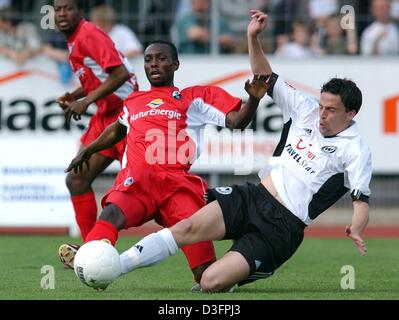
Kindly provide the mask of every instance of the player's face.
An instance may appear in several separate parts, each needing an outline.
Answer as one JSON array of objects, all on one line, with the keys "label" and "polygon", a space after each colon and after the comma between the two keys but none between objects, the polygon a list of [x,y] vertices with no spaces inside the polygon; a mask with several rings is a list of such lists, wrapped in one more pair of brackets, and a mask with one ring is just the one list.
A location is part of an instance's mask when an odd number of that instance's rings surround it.
[{"label": "player's face", "polygon": [[155,43],[146,48],[144,55],[144,66],[147,78],[153,87],[157,87],[168,86],[173,86],[174,78],[174,72],[178,69],[179,65],[179,61],[173,61],[171,50],[168,45],[163,44],[159,43]]},{"label": "player's face", "polygon": [[340,96],[327,92],[322,92],[320,98],[320,106],[319,110],[320,120],[320,131],[323,136],[333,136],[348,128],[350,125],[351,121],[355,115],[355,111],[351,111],[347,112],[343,104]]},{"label": "player's face", "polygon": [[74,32],[81,18],[80,12],[74,0],[54,0],[55,21],[56,25],[59,30],[68,36]]}]

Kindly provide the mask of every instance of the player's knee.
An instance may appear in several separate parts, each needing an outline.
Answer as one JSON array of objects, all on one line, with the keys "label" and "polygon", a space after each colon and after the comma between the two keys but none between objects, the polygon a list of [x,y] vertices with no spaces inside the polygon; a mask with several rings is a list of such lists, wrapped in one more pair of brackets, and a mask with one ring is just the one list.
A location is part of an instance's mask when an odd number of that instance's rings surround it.
[{"label": "player's knee", "polygon": [[125,227],[126,223],[126,219],[121,210],[121,209],[113,204],[108,204],[104,209],[100,215],[99,220],[110,222],[118,231],[123,229]]},{"label": "player's knee", "polygon": [[193,225],[190,219],[183,219],[177,223],[172,227],[170,229],[176,242],[179,244],[182,242],[184,243],[187,236],[192,231]]},{"label": "player's knee", "polygon": [[206,292],[215,292],[219,291],[223,289],[223,284],[221,280],[220,275],[216,274],[213,270],[208,268],[202,275],[201,280],[201,286],[203,291]]},{"label": "player's knee", "polygon": [[82,194],[87,192],[90,191],[90,183],[82,176],[77,174],[69,173],[66,177],[65,183],[66,182],[67,189],[73,194]]}]

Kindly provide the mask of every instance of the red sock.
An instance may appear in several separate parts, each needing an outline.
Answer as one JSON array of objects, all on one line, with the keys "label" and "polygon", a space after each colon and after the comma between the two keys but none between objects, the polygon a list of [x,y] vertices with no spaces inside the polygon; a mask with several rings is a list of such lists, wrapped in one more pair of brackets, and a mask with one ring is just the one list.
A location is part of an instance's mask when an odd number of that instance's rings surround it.
[{"label": "red sock", "polygon": [[114,225],[107,221],[101,220],[100,220],[95,223],[95,225],[86,237],[85,242],[89,242],[89,241],[106,239],[110,240],[112,245],[114,246],[118,238],[118,231],[115,227]]},{"label": "red sock", "polygon": [[90,192],[82,195],[71,196],[71,200],[75,211],[75,217],[80,230],[83,241],[85,241],[87,235],[94,226],[97,219],[97,206],[94,192]]}]

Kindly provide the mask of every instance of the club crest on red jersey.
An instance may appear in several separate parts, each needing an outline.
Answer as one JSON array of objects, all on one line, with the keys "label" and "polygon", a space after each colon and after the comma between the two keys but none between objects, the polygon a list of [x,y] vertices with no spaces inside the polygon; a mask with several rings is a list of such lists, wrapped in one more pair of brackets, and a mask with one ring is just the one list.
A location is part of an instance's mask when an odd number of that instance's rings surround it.
[{"label": "club crest on red jersey", "polygon": [[153,109],[158,107],[164,104],[165,102],[161,99],[156,99],[152,100],[149,104],[146,105],[149,107]]},{"label": "club crest on red jersey", "polygon": [[124,182],[124,186],[126,187],[132,185],[134,183],[134,179],[132,177],[128,177]]},{"label": "club crest on red jersey", "polygon": [[179,100],[181,99],[181,93],[178,91],[173,91],[172,95],[174,99]]}]

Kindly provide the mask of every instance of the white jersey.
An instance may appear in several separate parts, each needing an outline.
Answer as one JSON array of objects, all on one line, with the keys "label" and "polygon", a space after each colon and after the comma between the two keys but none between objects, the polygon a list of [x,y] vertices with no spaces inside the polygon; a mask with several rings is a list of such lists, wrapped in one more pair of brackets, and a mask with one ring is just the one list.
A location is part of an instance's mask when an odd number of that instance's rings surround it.
[{"label": "white jersey", "polygon": [[339,199],[350,189],[353,199],[369,198],[370,192],[369,185],[372,173],[371,154],[368,148],[361,139],[354,121],[350,127],[333,137],[323,137],[319,130],[319,104],[317,100],[291,87],[279,77],[268,91],[273,99],[282,110],[284,122],[284,127],[281,139],[268,165],[258,174],[262,178],[270,174],[277,190],[286,207],[295,215],[308,225],[319,215]]}]

